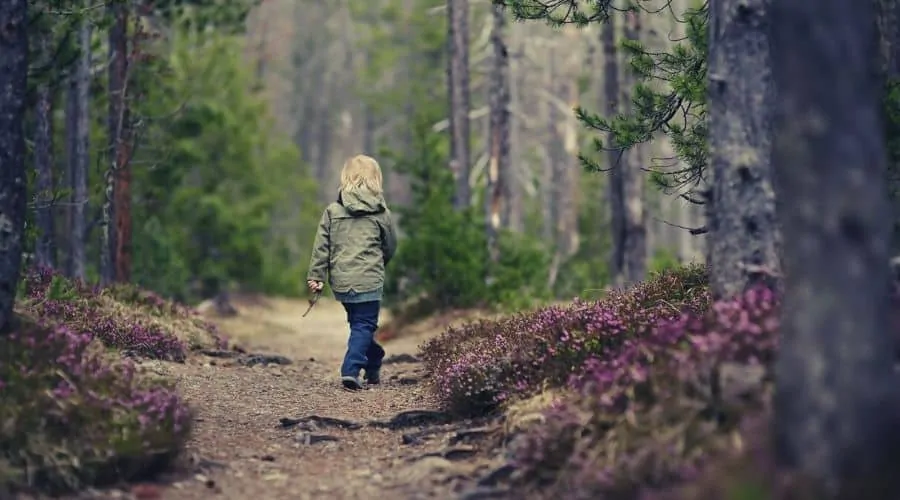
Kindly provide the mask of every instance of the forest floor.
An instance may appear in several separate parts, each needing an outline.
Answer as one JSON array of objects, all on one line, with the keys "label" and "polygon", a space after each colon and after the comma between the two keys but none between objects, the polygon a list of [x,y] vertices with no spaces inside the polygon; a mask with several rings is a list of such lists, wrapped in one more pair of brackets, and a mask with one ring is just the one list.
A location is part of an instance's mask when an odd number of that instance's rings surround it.
[{"label": "forest floor", "polygon": [[185,472],[153,484],[137,484],[121,490],[88,493],[90,498],[233,499],[348,499],[503,498],[502,492],[492,490],[483,478],[502,465],[497,439],[499,422],[454,421],[438,409],[427,389],[422,369],[415,356],[421,341],[440,332],[440,326],[420,328],[386,343],[387,356],[380,385],[354,392],[341,388],[338,375],[347,340],[346,317],[340,304],[324,299],[304,318],[305,300],[266,299],[241,305],[239,316],[218,321],[223,332],[248,353],[210,352],[192,355],[185,364],[144,362],[145,369],[177,381],[178,387],[196,412],[194,433],[187,452]]}]

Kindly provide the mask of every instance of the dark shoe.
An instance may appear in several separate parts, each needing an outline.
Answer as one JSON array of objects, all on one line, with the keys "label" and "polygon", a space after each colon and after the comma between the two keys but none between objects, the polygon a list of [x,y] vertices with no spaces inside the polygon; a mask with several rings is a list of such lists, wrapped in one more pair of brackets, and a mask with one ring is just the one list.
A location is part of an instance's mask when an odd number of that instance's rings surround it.
[{"label": "dark shoe", "polygon": [[342,376],[341,380],[344,387],[349,390],[361,390],[363,387],[357,377],[349,376]]},{"label": "dark shoe", "polygon": [[367,369],[364,376],[367,384],[371,385],[375,385],[380,384],[380,369],[371,370]]}]

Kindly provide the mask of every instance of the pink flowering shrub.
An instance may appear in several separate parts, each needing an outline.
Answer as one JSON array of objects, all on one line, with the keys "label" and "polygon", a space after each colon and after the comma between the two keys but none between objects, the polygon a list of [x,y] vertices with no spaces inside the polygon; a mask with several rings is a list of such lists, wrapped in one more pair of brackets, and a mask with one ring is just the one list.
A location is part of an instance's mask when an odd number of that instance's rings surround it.
[{"label": "pink flowering shrub", "polygon": [[29,269],[23,278],[21,289],[23,296],[17,308],[52,324],[63,325],[80,334],[90,335],[100,340],[108,347],[117,349],[128,355],[172,361],[183,361],[189,347],[225,347],[227,342],[212,325],[195,316],[192,310],[182,305],[167,301],[152,293],[127,285],[117,285],[104,289],[69,280],[49,269]]},{"label": "pink flowering shrub", "polygon": [[715,457],[731,447],[744,415],[763,412],[768,400],[769,369],[778,345],[779,301],[774,291],[757,287],[736,298],[715,303],[705,312],[693,311],[662,321],[639,339],[630,339],[619,344],[616,350],[593,356],[569,379],[578,396],[549,408],[545,425],[535,427],[519,439],[514,460],[531,486],[551,495],[565,490],[569,498],[636,498],[639,492],[692,478]]},{"label": "pink flowering shrub", "polygon": [[90,333],[74,331],[56,323],[20,316],[19,323],[10,335],[0,336],[0,484],[0,492],[37,489],[54,492],[72,490],[85,486],[139,478],[153,473],[168,465],[181,450],[190,432],[191,413],[176,391],[164,382],[143,380],[135,371],[135,366],[130,360],[112,361]]},{"label": "pink flowering shrub", "polygon": [[709,304],[704,267],[697,266],[675,270],[665,271],[629,289],[611,292],[607,297],[595,302],[577,301],[568,307],[555,306],[494,321],[483,321],[448,330],[422,347],[422,358],[432,377],[434,390],[448,409],[468,414],[490,411],[511,397],[525,397],[548,385],[564,385],[587,364],[622,362],[616,353],[632,350],[654,331],[654,326],[660,322],[678,320],[684,311],[702,312]]}]

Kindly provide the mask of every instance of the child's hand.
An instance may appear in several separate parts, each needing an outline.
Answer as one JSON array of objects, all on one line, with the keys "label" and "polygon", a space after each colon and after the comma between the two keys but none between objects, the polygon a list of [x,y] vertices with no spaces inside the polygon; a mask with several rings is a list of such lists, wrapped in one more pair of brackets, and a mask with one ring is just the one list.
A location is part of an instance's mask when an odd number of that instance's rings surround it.
[{"label": "child's hand", "polygon": [[324,287],[324,283],[320,281],[310,280],[307,283],[308,287],[311,292],[317,292],[321,291]]}]

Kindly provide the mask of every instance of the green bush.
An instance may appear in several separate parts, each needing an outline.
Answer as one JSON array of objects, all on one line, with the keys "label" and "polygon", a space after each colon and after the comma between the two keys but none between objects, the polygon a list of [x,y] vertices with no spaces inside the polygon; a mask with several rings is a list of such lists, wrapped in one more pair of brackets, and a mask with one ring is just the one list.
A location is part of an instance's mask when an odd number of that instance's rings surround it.
[{"label": "green bush", "polygon": [[408,175],[412,185],[412,203],[408,206],[395,208],[404,237],[400,243],[398,253],[388,273],[387,293],[395,302],[394,307],[404,306],[406,315],[426,314],[435,310],[481,306],[505,305],[511,307],[527,305],[534,299],[550,296],[545,288],[548,262],[547,254],[536,241],[524,236],[504,232],[499,238],[500,257],[496,263],[491,264],[488,252],[483,215],[480,210],[456,211],[453,206],[454,182],[452,174],[446,166],[446,140],[442,134],[432,133],[424,122],[416,125],[417,134],[414,146],[415,156],[393,159],[395,169]]}]

